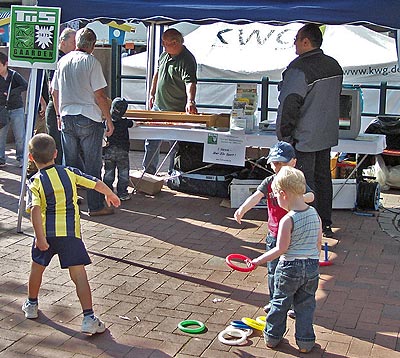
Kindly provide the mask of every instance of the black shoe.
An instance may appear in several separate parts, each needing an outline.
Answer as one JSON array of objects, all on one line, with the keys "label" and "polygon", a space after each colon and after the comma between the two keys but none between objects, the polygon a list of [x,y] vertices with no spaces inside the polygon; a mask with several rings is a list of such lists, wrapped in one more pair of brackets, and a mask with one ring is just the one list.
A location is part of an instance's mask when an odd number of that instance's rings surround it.
[{"label": "black shoe", "polygon": [[129,193],[125,193],[127,194],[123,194],[119,196],[119,199],[122,201],[127,201],[131,199],[132,197],[133,196]]},{"label": "black shoe", "polygon": [[90,211],[88,212],[90,217],[99,216],[110,215],[114,214],[114,212],[113,208],[109,207],[103,207],[102,209],[95,211]]},{"label": "black shoe", "polygon": [[328,225],[323,227],[323,237],[329,238],[333,238],[334,236],[334,234],[332,230],[330,225]]}]

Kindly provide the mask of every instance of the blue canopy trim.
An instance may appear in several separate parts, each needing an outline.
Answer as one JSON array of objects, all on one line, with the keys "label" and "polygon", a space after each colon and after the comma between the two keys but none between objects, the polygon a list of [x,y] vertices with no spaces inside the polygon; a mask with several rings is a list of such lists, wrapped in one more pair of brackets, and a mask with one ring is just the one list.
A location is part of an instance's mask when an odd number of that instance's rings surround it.
[{"label": "blue canopy trim", "polygon": [[81,19],[92,20],[104,18],[108,19],[165,23],[172,23],[185,21],[200,24],[215,22],[246,23],[252,22],[271,23],[312,22],[324,24],[373,24],[394,29],[400,28],[400,0],[311,0],[307,1],[301,0],[250,0],[246,1],[240,0],[185,0],[92,0],[38,0],[38,6],[49,6],[62,8],[62,23],[75,19]]}]

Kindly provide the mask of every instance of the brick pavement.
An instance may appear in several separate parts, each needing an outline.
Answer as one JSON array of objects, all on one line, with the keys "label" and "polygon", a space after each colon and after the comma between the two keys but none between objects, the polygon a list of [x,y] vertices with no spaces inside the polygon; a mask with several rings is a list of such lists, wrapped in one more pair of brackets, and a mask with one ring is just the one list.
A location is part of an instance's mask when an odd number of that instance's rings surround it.
[{"label": "brick pavement", "polygon": [[[155,197],[137,193],[130,202],[124,202],[113,216],[94,218],[82,215],[83,237],[93,261],[88,270],[96,311],[106,323],[107,329],[103,335],[88,337],[79,333],[81,318],[80,307],[67,271],[59,269],[58,260],[54,260],[45,273],[40,298],[40,314],[38,320],[25,320],[20,308],[25,296],[30,263],[31,228],[27,218],[23,217],[22,234],[16,233],[20,169],[10,165],[0,171],[0,357],[122,358],[191,357],[223,358],[228,357],[299,357],[294,340],[294,321],[289,318],[284,343],[275,350],[266,349],[260,333],[253,334],[245,344],[239,347],[222,345],[216,336],[231,320],[262,315],[267,296],[266,269],[262,268],[247,274],[230,270],[223,261],[227,254],[237,252],[253,257],[264,250],[264,237],[267,229],[264,210],[251,210],[241,226],[232,221],[233,210],[219,206],[222,199],[188,195],[165,189]],[[347,210],[334,210],[335,240],[327,240],[333,266],[322,268],[315,323],[317,345],[308,356],[330,358],[353,357],[400,357],[399,329],[400,325],[400,273],[398,261],[400,246],[397,224],[400,207],[398,191],[383,194],[383,207],[377,217],[356,216]],[[207,328],[206,333],[191,335],[180,331],[176,325],[185,318],[203,321]]]}]

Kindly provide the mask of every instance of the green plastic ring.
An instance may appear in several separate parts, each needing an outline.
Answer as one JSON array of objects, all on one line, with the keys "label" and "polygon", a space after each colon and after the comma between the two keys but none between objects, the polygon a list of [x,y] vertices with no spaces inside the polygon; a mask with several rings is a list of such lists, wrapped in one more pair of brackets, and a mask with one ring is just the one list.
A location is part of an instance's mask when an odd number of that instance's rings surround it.
[{"label": "green plastic ring", "polygon": [[[195,320],[184,320],[186,321],[181,321],[178,325],[178,327],[182,332],[195,334],[196,333],[200,333],[204,331],[206,327],[205,328],[205,324],[199,321]],[[195,325],[199,327],[193,328],[189,328],[186,326],[192,326],[190,325]]]}]

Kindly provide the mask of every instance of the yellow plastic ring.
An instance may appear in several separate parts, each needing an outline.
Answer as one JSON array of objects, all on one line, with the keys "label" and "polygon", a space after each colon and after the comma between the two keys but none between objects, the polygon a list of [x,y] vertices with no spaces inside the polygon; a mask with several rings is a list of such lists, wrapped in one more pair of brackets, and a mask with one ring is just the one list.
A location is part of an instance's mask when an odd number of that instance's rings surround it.
[{"label": "yellow plastic ring", "polygon": [[261,331],[265,328],[265,324],[261,324],[255,320],[247,317],[243,317],[245,318],[242,318],[242,322],[249,326],[250,327]]},{"label": "yellow plastic ring", "polygon": [[257,322],[264,325],[265,327],[266,323],[266,316],[259,316],[256,318],[256,322]]}]

